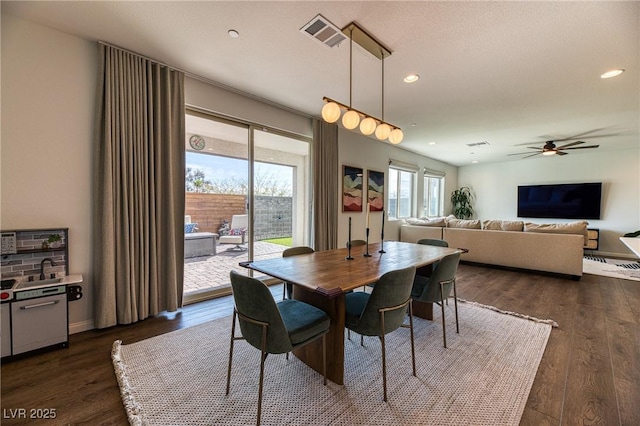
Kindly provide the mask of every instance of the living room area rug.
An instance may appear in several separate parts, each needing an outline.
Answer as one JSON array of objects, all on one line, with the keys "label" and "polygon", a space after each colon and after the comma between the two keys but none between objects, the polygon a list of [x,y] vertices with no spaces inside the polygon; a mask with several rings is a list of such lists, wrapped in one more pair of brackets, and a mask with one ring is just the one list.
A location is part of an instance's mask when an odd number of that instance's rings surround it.
[{"label": "living room area rug", "polygon": [[[386,335],[387,357],[388,403],[383,402],[380,339],[366,337],[361,347],[359,336],[352,334],[352,340],[345,339],[345,385],[338,385],[330,381],[323,387],[321,376],[293,356],[271,355],[266,359],[262,415],[263,425],[391,425],[414,424],[463,425],[471,424],[518,425],[554,322],[513,315],[462,300],[459,305],[460,334],[456,334],[453,302],[446,306],[448,349],[442,346],[442,329],[438,308],[435,322],[414,318],[417,377],[412,376],[409,330],[402,328]],[[226,317],[130,344],[114,341],[112,360],[129,420],[132,425],[250,425],[256,423],[260,352],[243,341],[235,343],[230,394],[225,395],[231,317]]]},{"label": "living room area rug", "polygon": [[640,261],[615,259],[611,258],[606,258],[601,256],[585,255],[583,259],[583,273],[631,280],[640,281]]}]

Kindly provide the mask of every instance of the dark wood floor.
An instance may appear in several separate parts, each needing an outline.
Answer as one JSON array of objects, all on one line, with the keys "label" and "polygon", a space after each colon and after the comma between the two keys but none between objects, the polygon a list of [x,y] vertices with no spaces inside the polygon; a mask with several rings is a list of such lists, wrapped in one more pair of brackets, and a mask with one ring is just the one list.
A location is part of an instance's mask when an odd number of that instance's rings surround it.
[{"label": "dark wood floor", "polygon": [[[559,328],[553,329],[522,418],[521,425],[640,425],[640,282],[586,275],[578,282],[557,277],[465,265],[461,265],[458,274],[458,295],[462,298],[541,318],[551,318],[559,323]],[[111,363],[110,352],[113,341],[120,339],[126,344],[231,314],[232,298],[224,298],[187,306],[177,313],[162,315],[131,326],[122,326],[100,331],[90,331],[72,335],[69,348],[56,350],[5,363],[1,367],[2,424],[56,424],[120,425],[128,423]],[[10,420],[12,410],[19,409],[55,409],[57,418],[53,420]],[[271,287],[276,297],[281,297],[282,285]]]}]

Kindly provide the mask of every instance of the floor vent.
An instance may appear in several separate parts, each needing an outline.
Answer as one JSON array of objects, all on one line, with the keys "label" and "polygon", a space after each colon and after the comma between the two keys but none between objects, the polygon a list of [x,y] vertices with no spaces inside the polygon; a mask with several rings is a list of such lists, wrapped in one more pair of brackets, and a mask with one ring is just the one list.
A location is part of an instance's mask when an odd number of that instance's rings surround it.
[{"label": "floor vent", "polygon": [[317,41],[326,46],[332,48],[338,45],[347,38],[338,27],[337,27],[321,15],[319,14],[300,29],[300,31]]}]

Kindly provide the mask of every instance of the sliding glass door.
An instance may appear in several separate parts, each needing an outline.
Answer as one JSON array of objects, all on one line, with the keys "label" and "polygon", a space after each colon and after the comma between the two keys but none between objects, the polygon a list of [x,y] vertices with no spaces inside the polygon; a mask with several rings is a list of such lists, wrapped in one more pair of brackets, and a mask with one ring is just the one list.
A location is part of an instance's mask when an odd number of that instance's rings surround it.
[{"label": "sliding glass door", "polygon": [[186,116],[185,253],[185,303],[230,293],[229,273],[232,269],[247,275],[248,270],[239,266],[238,262],[279,257],[287,246],[309,244],[309,142],[283,133],[246,123],[231,121],[190,110]]}]

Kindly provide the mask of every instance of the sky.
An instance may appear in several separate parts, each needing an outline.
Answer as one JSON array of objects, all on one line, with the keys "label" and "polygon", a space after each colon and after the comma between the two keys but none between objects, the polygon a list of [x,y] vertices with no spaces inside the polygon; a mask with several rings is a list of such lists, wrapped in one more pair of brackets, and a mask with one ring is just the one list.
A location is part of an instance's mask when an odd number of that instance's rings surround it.
[{"label": "sky", "polygon": [[[213,181],[224,179],[228,179],[234,177],[238,179],[246,179],[248,174],[248,164],[247,160],[199,153],[186,152],[186,168],[201,169],[205,173],[206,179]],[[255,171],[255,175],[266,174],[273,175],[276,179],[289,187],[293,187],[293,171],[291,166],[286,166],[256,162]]]}]

